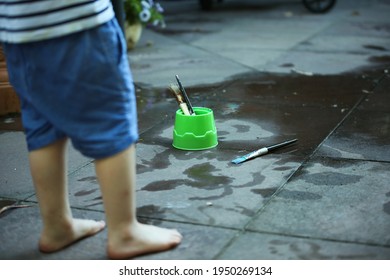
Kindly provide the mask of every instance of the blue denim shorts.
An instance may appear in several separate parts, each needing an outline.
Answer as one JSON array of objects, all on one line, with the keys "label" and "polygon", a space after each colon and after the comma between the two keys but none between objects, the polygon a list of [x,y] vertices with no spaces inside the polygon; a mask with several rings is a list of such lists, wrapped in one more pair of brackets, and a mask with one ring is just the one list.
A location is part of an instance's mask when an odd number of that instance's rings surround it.
[{"label": "blue denim shorts", "polygon": [[134,90],[133,80],[127,58],[126,43],[117,21],[114,19],[98,27],[69,35],[43,41],[19,44],[4,44],[10,81],[21,100],[23,126],[25,131],[29,151],[44,147],[66,137],[70,138],[75,148],[86,156],[97,159],[111,156],[122,151],[138,140],[136,101]]}]

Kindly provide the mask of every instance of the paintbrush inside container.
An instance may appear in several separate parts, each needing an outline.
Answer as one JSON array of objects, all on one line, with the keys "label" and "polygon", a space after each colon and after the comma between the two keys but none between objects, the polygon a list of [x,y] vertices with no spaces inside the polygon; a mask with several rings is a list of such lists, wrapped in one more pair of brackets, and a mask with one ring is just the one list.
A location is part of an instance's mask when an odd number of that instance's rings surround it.
[{"label": "paintbrush inside container", "polygon": [[195,114],[192,106],[190,101],[182,84],[180,80],[178,75],[176,75],[176,80],[179,86],[179,89],[183,97],[185,102],[187,105],[190,115],[191,115]]},{"label": "paintbrush inside container", "polygon": [[184,115],[191,115],[187,106],[187,105],[184,100],[180,90],[179,87],[173,84],[171,84],[168,89],[172,92],[182,111]]}]

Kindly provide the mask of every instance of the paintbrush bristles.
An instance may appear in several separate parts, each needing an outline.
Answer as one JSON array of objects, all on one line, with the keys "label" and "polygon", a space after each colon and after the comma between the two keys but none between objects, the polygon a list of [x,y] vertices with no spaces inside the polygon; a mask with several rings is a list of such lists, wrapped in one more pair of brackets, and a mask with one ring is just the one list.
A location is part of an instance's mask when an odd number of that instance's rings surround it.
[{"label": "paintbrush bristles", "polygon": [[179,87],[179,89],[183,98],[184,98],[184,102],[187,104],[189,111],[191,115],[195,113],[194,112],[190,101],[182,84],[180,80],[178,75],[175,75],[175,77]]},{"label": "paintbrush bristles", "polygon": [[184,101],[179,88],[177,85],[173,84],[172,83],[169,87],[169,90],[173,93],[175,98],[179,105],[182,103],[184,103]]},{"label": "paintbrush bristles", "polygon": [[179,88],[179,87],[174,84],[172,84],[169,86],[169,90],[172,92],[184,115],[190,115],[187,105],[184,101],[182,94],[181,96],[181,92]]}]

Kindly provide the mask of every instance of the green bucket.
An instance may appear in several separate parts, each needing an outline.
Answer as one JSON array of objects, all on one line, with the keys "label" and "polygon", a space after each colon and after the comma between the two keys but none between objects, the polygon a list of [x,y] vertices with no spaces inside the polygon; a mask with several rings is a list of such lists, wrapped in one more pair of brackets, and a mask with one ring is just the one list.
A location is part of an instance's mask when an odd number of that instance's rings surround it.
[{"label": "green bucket", "polygon": [[195,107],[193,108],[195,115],[184,115],[181,109],[176,111],[174,128],[173,133],[173,146],[178,149],[185,150],[200,150],[209,149],[214,147],[218,145],[217,134],[214,118],[213,112],[211,109],[202,107]]}]

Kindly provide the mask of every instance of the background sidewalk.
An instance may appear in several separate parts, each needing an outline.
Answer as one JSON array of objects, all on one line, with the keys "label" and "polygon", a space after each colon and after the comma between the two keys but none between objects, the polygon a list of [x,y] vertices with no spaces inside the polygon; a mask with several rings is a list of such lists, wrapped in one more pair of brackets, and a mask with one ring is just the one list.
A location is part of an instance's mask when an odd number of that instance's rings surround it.
[{"label": "background sidewalk", "polygon": [[[390,259],[390,79],[386,71],[390,66],[390,0],[339,0],[334,9],[326,15],[314,15],[307,11],[300,1],[246,0],[226,1],[210,12],[201,12],[196,1],[160,1],[166,12],[167,29],[161,30],[144,29],[141,40],[134,50],[128,51],[137,91],[140,137],[137,147],[137,208],[140,219],[148,223],[179,229],[184,236],[183,243],[173,251],[144,256],[138,259]],[[106,230],[55,254],[42,254],[36,249],[41,223],[29,171],[24,138],[17,118],[3,117],[0,126],[0,202],[2,206],[17,203],[32,207],[9,210],[0,215],[0,259],[105,259]],[[172,147],[172,131],[177,104],[166,88],[178,73],[194,106],[204,106],[214,110],[219,144],[215,149],[193,152],[177,150]],[[92,162],[69,147],[69,171],[70,199],[75,216],[104,219],[103,205]],[[239,165],[230,164],[232,159],[264,146],[291,139],[300,139],[295,145]]]}]

